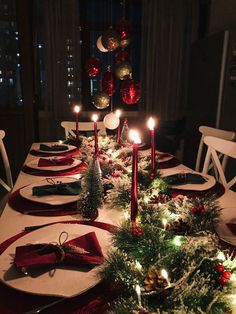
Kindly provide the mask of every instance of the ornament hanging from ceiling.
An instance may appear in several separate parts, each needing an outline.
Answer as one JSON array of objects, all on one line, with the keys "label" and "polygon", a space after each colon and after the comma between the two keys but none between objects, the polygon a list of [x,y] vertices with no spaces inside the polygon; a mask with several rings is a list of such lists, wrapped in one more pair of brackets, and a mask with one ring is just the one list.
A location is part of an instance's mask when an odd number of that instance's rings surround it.
[{"label": "ornament hanging from ceiling", "polygon": [[132,79],[127,79],[121,83],[120,96],[124,103],[129,104],[134,104],[138,102],[140,98],[140,88],[138,82]]},{"label": "ornament hanging from ceiling", "polygon": [[93,77],[99,74],[101,70],[102,65],[100,60],[98,58],[92,57],[88,59],[86,63],[85,68],[86,71],[89,76]]},{"label": "ornament hanging from ceiling", "polygon": [[129,37],[128,39],[126,39],[120,40],[119,44],[121,48],[125,48],[129,45],[131,40],[130,39]]},{"label": "ornament hanging from ceiling", "polygon": [[125,40],[129,38],[130,36],[131,30],[129,22],[123,18],[123,19],[120,20],[116,23],[115,28],[116,31],[120,37],[121,40]]},{"label": "ornament hanging from ceiling", "polygon": [[104,117],[103,122],[105,127],[112,130],[117,128],[118,127],[120,123],[120,119],[117,117],[115,113],[111,112],[109,113]]},{"label": "ornament hanging from ceiling", "polygon": [[107,48],[106,50],[105,48],[102,44],[102,40],[101,42],[102,36],[99,36],[97,40],[97,48],[102,52],[108,52]]},{"label": "ornament hanging from ceiling", "polygon": [[120,63],[122,61],[129,61],[130,57],[129,59],[129,52],[125,50],[122,50],[116,53],[114,58],[115,62],[116,63]]},{"label": "ornament hanging from ceiling", "polygon": [[104,109],[108,107],[110,102],[110,97],[107,95],[108,94],[102,91],[98,91],[93,97],[92,102],[97,109]]},{"label": "ornament hanging from ceiling", "polygon": [[120,39],[118,33],[117,35],[116,31],[111,28],[110,28],[104,32],[101,39],[102,44],[104,48],[110,51],[112,51],[118,48],[120,43]]},{"label": "ornament hanging from ceiling", "polygon": [[121,80],[125,80],[125,79],[129,78],[132,73],[132,68],[129,62],[125,61],[121,61],[123,62],[118,63],[115,70],[115,74],[117,78]]},{"label": "ornament hanging from ceiling", "polygon": [[109,66],[107,71],[105,73],[102,78],[102,90],[106,92],[109,96],[112,96],[114,94],[115,90],[115,78],[111,71],[110,66]]}]

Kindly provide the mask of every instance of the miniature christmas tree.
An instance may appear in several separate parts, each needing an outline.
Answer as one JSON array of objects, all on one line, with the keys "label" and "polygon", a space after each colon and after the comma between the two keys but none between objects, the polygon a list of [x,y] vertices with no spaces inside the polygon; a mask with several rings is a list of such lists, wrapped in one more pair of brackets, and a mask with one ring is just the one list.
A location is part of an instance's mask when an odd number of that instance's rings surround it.
[{"label": "miniature christmas tree", "polygon": [[103,191],[103,187],[101,181],[101,171],[99,163],[99,161],[95,156],[91,162],[82,182],[82,189],[83,191],[80,196],[78,202],[78,208],[80,212],[83,217],[89,219],[94,220],[97,218],[98,214],[98,209],[102,204]]}]

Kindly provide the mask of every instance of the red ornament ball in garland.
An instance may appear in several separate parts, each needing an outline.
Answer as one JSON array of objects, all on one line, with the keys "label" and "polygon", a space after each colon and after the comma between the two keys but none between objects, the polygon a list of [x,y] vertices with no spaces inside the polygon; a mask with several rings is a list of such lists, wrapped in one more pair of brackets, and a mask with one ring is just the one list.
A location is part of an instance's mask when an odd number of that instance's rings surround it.
[{"label": "red ornament ball in garland", "polygon": [[112,96],[114,94],[115,90],[115,78],[110,69],[108,69],[102,78],[102,90],[106,92],[109,96]]},{"label": "red ornament ball in garland", "polygon": [[118,48],[120,44],[120,40],[119,36],[116,31],[111,28],[104,32],[104,34],[102,36],[101,40],[103,47],[109,51],[112,51]]},{"label": "red ornament ball in garland", "polygon": [[218,280],[221,285],[225,285],[227,283],[228,279],[227,279],[222,276],[221,275],[218,279]]},{"label": "red ornament ball in garland", "polygon": [[222,275],[225,279],[229,280],[231,277],[231,273],[228,271],[224,271]]},{"label": "red ornament ball in garland", "polygon": [[222,272],[224,271],[224,266],[222,264],[218,264],[216,267],[217,272],[221,273]]},{"label": "red ornament ball in garland", "polygon": [[122,40],[128,39],[130,37],[131,29],[130,25],[128,21],[124,19],[122,19],[118,21],[115,26],[115,29]]},{"label": "red ornament ball in garland", "polygon": [[138,102],[140,98],[141,94],[140,89],[138,82],[132,79],[128,79],[124,81],[123,81],[121,85],[120,93],[122,101],[127,104],[134,104]]},{"label": "red ornament ball in garland", "polygon": [[100,73],[102,65],[100,60],[98,58],[92,57],[88,59],[85,66],[85,69],[89,76],[93,77],[98,75]]},{"label": "red ornament ball in garland", "polygon": [[128,51],[124,50],[122,50],[116,53],[114,58],[115,62],[116,63],[120,63],[122,61],[129,61],[129,55]]},{"label": "red ornament ball in garland", "polygon": [[143,230],[141,228],[137,227],[133,227],[132,230],[132,235],[135,236],[142,236],[143,234]]}]

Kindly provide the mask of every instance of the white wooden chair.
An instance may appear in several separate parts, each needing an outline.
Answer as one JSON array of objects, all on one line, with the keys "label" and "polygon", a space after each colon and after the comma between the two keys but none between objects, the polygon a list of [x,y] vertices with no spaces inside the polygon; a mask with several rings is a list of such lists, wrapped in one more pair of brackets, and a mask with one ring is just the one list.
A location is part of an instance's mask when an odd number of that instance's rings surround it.
[{"label": "white wooden chair", "polygon": [[[65,130],[65,136],[67,139],[69,135],[72,135],[74,137],[76,136],[75,132],[76,128],[76,123],[71,121],[63,121],[62,120],[61,125]],[[95,130],[94,129],[94,123],[92,122],[80,122],[78,123],[79,131],[87,132]],[[106,135],[106,129],[103,122],[102,121],[98,121],[97,124],[97,128],[99,136],[100,135]]]},{"label": "white wooden chair", "polygon": [[11,191],[13,187],[13,183],[12,178],[10,166],[8,158],[4,144],[3,139],[5,136],[5,132],[2,130],[0,130],[0,151],[6,176],[6,181],[0,178],[0,184],[9,192]]},{"label": "white wooden chair", "polygon": [[12,178],[10,166],[3,139],[5,136],[5,132],[2,130],[0,130],[0,151],[1,157],[3,164],[5,172],[5,177],[4,179],[0,178],[0,183],[3,187],[4,189],[5,190],[1,191],[0,208],[0,216],[1,216],[3,209],[4,209],[9,197],[11,191],[13,187],[13,183]]},{"label": "white wooden chair", "polygon": [[[224,158],[225,157],[230,157],[236,159],[236,142],[234,142],[227,140],[211,136],[208,136],[204,137],[204,142],[208,147],[208,148],[203,168],[203,173],[208,173],[209,169],[209,165],[212,161],[217,171],[219,176],[219,180],[223,185],[226,189],[230,189],[236,182],[236,170],[234,175],[233,173],[233,178],[229,181],[227,181],[225,174],[225,169],[223,168]],[[219,159],[219,154],[220,152],[223,156],[223,161]]]},{"label": "white wooden chair", "polygon": [[[199,132],[202,134],[199,145],[196,162],[195,169],[195,170],[199,172],[200,170],[200,166],[202,158],[203,149],[204,145],[204,140],[205,136],[212,136],[220,138],[227,140],[232,141],[234,140],[236,136],[236,132],[232,131],[228,131],[220,129],[218,129],[206,126],[200,126],[199,128]],[[228,159],[226,156],[224,159],[223,166],[224,171],[226,166],[227,160]],[[213,165],[211,164],[209,165],[210,169],[211,169]]]}]

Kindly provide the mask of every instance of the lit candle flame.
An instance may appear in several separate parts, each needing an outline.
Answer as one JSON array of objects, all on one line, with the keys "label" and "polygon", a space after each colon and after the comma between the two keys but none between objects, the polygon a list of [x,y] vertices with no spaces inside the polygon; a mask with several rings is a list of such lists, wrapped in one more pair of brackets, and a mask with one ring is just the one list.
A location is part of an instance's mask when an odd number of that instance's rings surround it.
[{"label": "lit candle flame", "polygon": [[98,118],[98,115],[97,114],[93,114],[92,117],[92,121],[97,122]]},{"label": "lit candle flame", "polygon": [[162,219],[162,223],[163,223],[164,230],[166,230],[168,222],[167,223],[167,219],[163,218],[165,219]]},{"label": "lit candle flame", "polygon": [[134,130],[130,130],[129,134],[130,138],[134,143],[139,144],[141,143],[141,140],[137,131]]},{"label": "lit candle flame", "polygon": [[148,127],[150,130],[154,130],[155,122],[153,118],[151,116],[148,121]]},{"label": "lit candle flame", "polygon": [[77,113],[79,113],[81,109],[81,107],[77,105],[74,107],[74,112]]},{"label": "lit candle flame", "polygon": [[138,305],[141,309],[142,306],[141,301],[141,289],[139,285],[136,285],[135,289],[137,294],[138,300]]},{"label": "lit candle flame", "polygon": [[162,269],[161,272],[162,278],[163,276],[164,280],[165,278],[168,284],[168,286],[170,286],[170,282],[168,278],[168,274],[166,270],[164,269]]},{"label": "lit candle flame", "polygon": [[120,109],[117,109],[115,112],[116,117],[119,118],[120,118],[121,114],[122,113]]}]

